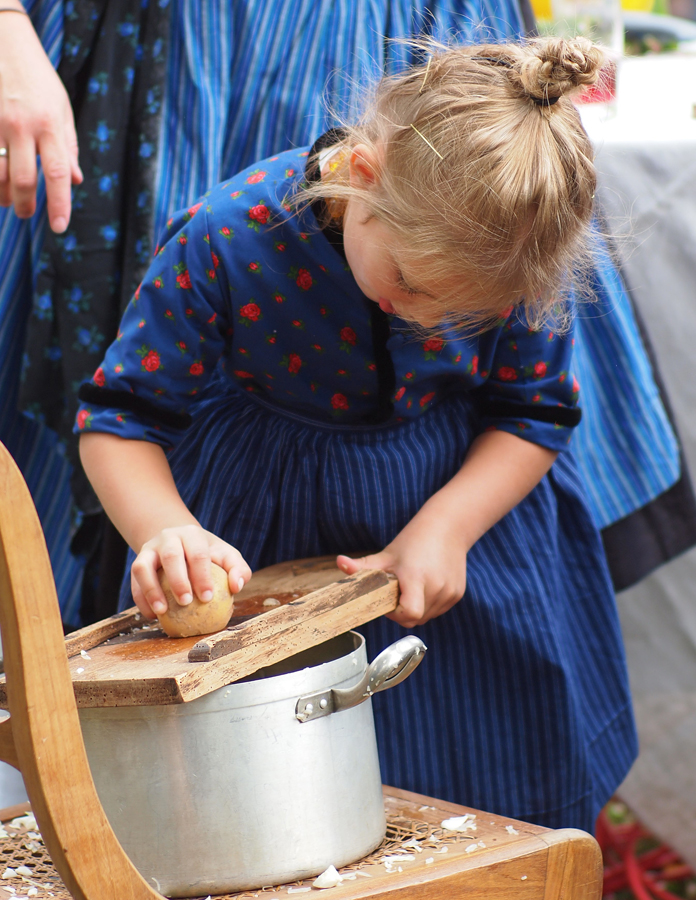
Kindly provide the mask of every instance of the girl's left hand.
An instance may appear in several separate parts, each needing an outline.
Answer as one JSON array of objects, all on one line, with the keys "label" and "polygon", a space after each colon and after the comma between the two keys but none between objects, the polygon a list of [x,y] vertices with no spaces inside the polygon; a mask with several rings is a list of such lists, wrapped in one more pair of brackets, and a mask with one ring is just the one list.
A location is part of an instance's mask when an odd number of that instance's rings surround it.
[{"label": "girl's left hand", "polygon": [[382,552],[356,559],[341,555],[337,557],[337,566],[348,575],[367,569],[380,569],[393,574],[398,578],[401,590],[399,606],[387,617],[407,628],[422,624],[446,612],[463,597],[466,587],[466,569],[467,547],[446,523],[420,522],[416,516]]}]

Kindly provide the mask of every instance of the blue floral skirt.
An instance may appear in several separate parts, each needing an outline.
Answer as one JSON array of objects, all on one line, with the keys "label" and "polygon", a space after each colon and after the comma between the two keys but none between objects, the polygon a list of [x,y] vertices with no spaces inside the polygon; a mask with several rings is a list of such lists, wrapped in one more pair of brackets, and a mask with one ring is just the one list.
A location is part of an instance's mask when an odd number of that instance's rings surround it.
[{"label": "blue floral skirt", "polygon": [[[429,647],[424,663],[402,684],[373,698],[384,783],[551,827],[578,827],[592,832],[597,814],[628,771],[637,751],[620,627],[600,539],[585,506],[571,451],[562,454],[542,482],[470,550],[468,561],[468,587],[462,600],[446,614],[414,630]],[[361,553],[382,549],[460,466],[476,430],[476,415],[470,398],[454,395],[414,421],[390,426],[357,428],[318,423],[274,407],[219,383],[213,395],[199,402],[192,426],[169,458],[182,497],[204,526],[237,547],[254,570],[284,560],[333,553]],[[382,618],[363,627],[371,657],[405,633],[399,625]],[[124,582],[121,609],[132,602]]]}]

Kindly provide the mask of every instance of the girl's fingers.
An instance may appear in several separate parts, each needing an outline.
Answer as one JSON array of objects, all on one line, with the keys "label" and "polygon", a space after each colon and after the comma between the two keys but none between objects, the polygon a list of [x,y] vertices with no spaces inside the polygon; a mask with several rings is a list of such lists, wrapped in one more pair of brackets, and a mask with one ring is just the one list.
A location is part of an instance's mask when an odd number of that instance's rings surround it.
[{"label": "girl's fingers", "polygon": [[37,172],[36,159],[36,145],[33,137],[21,135],[14,138],[8,150],[10,193],[17,217],[27,218],[34,214],[36,203]]},{"label": "girl's fingers", "polygon": [[172,589],[180,605],[187,605],[192,602],[194,595],[205,602],[212,600],[214,585],[212,578],[210,548],[205,531],[198,526],[191,525],[177,530],[171,536],[164,532],[166,544],[159,551],[163,566]]},{"label": "girl's fingers", "polygon": [[166,610],[167,604],[158,581],[157,572],[159,565],[159,558],[156,552],[150,548],[144,547],[133,562],[131,569],[131,587],[134,600],[139,609],[148,618],[155,618],[158,613]]},{"label": "girl's fingers", "polygon": [[72,171],[70,154],[63,140],[50,133],[46,133],[41,137],[39,145],[42,167],[46,183],[47,207],[49,222],[53,232],[62,233],[67,229],[70,217],[71,203],[71,189]]},{"label": "girl's fingers", "polygon": [[218,542],[211,547],[211,557],[212,561],[223,568],[228,574],[228,578],[230,591],[234,594],[239,592],[250,579],[252,575],[251,569],[237,549],[223,542]]},{"label": "girl's fingers", "polygon": [[156,615],[167,611],[168,603],[159,582],[158,569],[162,568],[178,603],[182,606],[192,602],[191,586],[189,581],[184,551],[181,541],[173,538],[165,539],[144,546],[132,566],[132,573],[139,585],[145,599]]},{"label": "girl's fingers", "polygon": [[407,628],[412,628],[423,621],[425,613],[425,585],[419,580],[405,578],[400,580],[401,592],[398,607],[387,617]]},{"label": "girl's fingers", "polygon": [[132,572],[131,574],[131,590],[134,602],[145,618],[150,619],[156,618],[156,615],[144,597],[136,580]]},{"label": "girl's fingers", "polygon": [[383,551],[382,552],[354,559],[345,555],[341,555],[337,556],[337,567],[348,575],[352,575],[360,571],[374,569],[381,569],[386,571],[390,571],[393,564],[393,559],[390,553]]}]

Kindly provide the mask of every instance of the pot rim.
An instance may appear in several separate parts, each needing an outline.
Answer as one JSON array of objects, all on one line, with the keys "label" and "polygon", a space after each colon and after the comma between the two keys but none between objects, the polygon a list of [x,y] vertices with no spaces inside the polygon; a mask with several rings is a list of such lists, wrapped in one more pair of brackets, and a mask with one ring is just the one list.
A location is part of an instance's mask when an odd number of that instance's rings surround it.
[{"label": "pot rim", "polygon": [[[337,687],[351,687],[363,677],[368,667],[365,637],[358,632],[349,631],[290,657],[282,662],[260,670],[244,679],[224,686],[188,702],[173,705],[81,708],[79,712],[81,718],[104,718],[124,720],[156,717],[161,718],[206,714],[292,700],[293,706],[303,694],[326,690]],[[310,665],[312,658],[324,660]]]}]

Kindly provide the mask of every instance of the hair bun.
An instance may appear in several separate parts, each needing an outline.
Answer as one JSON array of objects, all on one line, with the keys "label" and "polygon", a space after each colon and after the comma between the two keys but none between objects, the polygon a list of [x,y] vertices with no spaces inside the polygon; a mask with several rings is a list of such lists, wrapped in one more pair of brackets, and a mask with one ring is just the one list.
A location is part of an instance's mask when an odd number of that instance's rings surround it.
[{"label": "hair bun", "polygon": [[603,51],[589,40],[581,37],[571,39],[553,38],[540,38],[532,40],[522,46],[522,55],[516,71],[521,88],[531,98],[557,98],[596,82],[605,59]]}]

